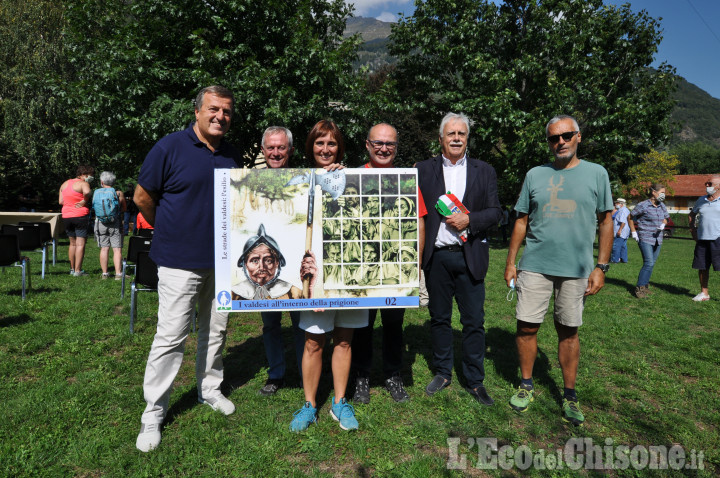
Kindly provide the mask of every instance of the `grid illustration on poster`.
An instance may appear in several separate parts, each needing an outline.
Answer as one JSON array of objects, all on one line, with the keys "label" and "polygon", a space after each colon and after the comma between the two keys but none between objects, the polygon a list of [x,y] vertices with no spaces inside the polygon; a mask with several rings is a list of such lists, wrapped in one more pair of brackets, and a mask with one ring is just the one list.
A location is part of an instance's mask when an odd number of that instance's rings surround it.
[{"label": "grid illustration on poster", "polygon": [[418,279],[416,183],[414,174],[361,174],[347,173],[344,193],[337,202],[325,197],[323,203],[323,268],[325,289],[353,289],[416,284]]}]

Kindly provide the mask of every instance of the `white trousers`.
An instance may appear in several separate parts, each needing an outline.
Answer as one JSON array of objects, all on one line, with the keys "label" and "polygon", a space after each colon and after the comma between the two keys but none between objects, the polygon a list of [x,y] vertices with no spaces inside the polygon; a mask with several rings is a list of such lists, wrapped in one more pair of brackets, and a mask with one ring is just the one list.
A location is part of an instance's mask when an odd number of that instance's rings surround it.
[{"label": "white trousers", "polygon": [[214,269],[201,269],[189,270],[164,267],[158,267],[158,287],[159,303],[157,331],[152,344],[146,367],[144,381],[144,397],[147,405],[141,419],[142,423],[162,423],[167,413],[173,382],[182,363],[186,339],[189,333],[196,304],[198,304],[197,326],[198,330],[196,365],[196,378],[199,398],[208,398],[219,394],[223,378],[222,354],[225,343],[228,314],[215,312],[214,287]]}]

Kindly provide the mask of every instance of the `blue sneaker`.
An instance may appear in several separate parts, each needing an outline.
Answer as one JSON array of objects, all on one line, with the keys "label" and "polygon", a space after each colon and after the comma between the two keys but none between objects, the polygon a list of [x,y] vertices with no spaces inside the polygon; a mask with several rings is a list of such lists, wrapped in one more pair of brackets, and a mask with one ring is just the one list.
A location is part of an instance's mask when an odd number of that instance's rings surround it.
[{"label": "blue sneaker", "polygon": [[340,426],[343,430],[354,430],[358,429],[358,421],[356,420],[353,406],[347,403],[346,399],[343,397],[339,403],[335,403],[333,396],[332,403],[331,414],[334,419],[339,422]]},{"label": "blue sneaker", "polygon": [[310,402],[306,402],[303,407],[294,413],[294,417],[290,425],[290,430],[297,432],[306,430],[310,424],[317,422],[317,410],[312,406]]}]

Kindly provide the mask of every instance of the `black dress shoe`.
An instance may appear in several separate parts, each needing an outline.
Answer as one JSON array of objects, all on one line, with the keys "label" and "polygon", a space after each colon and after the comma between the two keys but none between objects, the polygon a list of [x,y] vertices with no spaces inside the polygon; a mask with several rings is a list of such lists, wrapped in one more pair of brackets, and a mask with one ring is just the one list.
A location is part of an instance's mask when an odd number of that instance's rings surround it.
[{"label": "black dress shoe", "polygon": [[480,386],[475,388],[468,388],[467,391],[479,402],[484,405],[488,405],[489,406],[494,404],[494,400],[488,395],[484,386]]},{"label": "black dress shoe", "polygon": [[427,386],[425,390],[427,395],[431,396],[450,385],[451,381],[437,374]]}]

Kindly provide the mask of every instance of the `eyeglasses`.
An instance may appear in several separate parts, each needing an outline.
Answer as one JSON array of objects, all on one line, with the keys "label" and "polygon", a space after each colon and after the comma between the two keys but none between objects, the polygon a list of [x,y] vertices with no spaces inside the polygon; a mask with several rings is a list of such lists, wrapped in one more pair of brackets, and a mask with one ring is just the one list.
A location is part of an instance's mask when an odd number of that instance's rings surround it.
[{"label": "eyeglasses", "polygon": [[575,135],[579,133],[579,131],[569,131],[571,132],[567,132],[557,135],[552,135],[547,137],[548,142],[553,144],[558,142],[561,136],[565,142],[566,142],[570,141]]},{"label": "eyeglasses", "polygon": [[398,143],[399,142],[385,142],[377,140],[368,140],[368,142],[372,145],[375,150],[381,150],[384,145],[388,150],[393,150],[397,147]]}]

